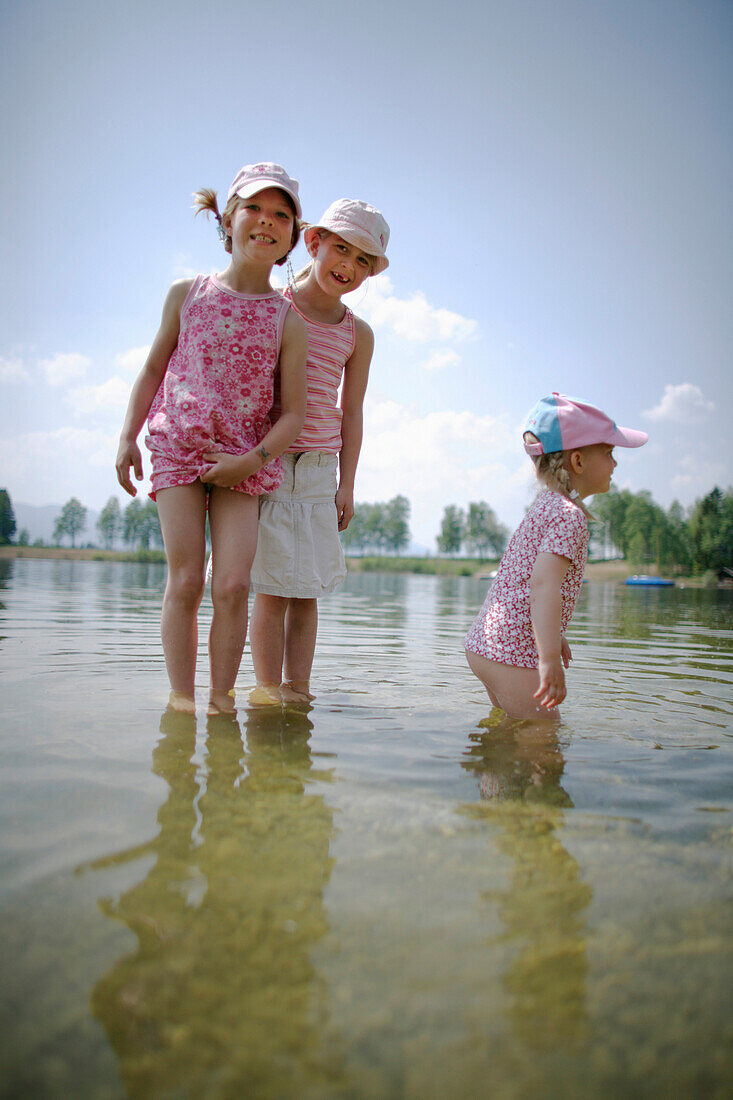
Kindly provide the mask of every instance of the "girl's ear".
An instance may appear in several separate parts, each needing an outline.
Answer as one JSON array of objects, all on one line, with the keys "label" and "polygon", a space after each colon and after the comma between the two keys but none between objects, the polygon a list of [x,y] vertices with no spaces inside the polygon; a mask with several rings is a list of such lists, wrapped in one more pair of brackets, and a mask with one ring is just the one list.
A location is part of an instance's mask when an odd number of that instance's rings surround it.
[{"label": "girl's ear", "polygon": [[307,245],[307,250],[312,258],[316,257],[321,241],[320,233],[316,232],[312,234],[312,235]]},{"label": "girl's ear", "polygon": [[585,465],[583,452],[579,450],[571,451],[569,458],[570,472],[578,474],[582,473]]}]

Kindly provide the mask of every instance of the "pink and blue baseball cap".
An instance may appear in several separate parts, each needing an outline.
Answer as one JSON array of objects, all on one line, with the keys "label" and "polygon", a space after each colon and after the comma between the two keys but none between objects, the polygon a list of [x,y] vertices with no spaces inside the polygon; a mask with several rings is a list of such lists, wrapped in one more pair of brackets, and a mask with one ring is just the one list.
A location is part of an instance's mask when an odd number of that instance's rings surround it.
[{"label": "pink and blue baseball cap", "polygon": [[640,447],[648,441],[648,434],[642,431],[618,427],[613,420],[596,407],[553,392],[551,395],[540,399],[528,415],[523,434],[532,433],[540,442],[524,441],[524,448],[528,454],[534,456],[569,450],[600,443],[631,448]]}]

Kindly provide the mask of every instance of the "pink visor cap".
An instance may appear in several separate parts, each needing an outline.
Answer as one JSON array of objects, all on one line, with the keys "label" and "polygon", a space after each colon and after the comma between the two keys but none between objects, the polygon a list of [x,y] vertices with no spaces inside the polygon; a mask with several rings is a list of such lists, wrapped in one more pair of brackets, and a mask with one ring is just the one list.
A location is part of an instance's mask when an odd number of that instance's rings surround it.
[{"label": "pink visor cap", "polygon": [[540,442],[524,442],[525,451],[533,456],[570,450],[599,443],[630,448],[640,447],[647,442],[649,436],[646,432],[620,427],[605,414],[594,406],[576,401],[566,396],[555,393],[541,399],[529,413],[523,433],[531,432]]},{"label": "pink visor cap", "polygon": [[360,200],[340,199],[331,204],[317,223],[308,227],[303,234],[308,245],[319,228],[327,229],[361,250],[372,258],[372,274],[378,274],[387,268],[389,262],[385,254],[390,234],[389,226],[379,210]]},{"label": "pink visor cap", "polygon": [[293,201],[297,217],[302,218],[302,212],[299,199],[299,188],[298,181],[290,177],[281,165],[267,162],[247,165],[240,169],[230,187],[227,198],[227,202],[235,195],[243,199],[249,198],[261,191],[271,187],[277,188],[285,192]]}]

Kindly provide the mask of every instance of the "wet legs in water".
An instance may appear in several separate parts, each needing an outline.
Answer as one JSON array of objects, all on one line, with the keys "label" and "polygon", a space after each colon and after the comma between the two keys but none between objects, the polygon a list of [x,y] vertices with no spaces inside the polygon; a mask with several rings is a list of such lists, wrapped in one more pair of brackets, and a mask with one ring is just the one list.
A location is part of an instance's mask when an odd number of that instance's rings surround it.
[{"label": "wet legs in water", "polygon": [[308,689],[315,648],[318,619],[317,599],[286,598],[259,593],[255,596],[251,632],[252,657],[258,685],[250,697],[252,702],[309,702],[314,698]]}]

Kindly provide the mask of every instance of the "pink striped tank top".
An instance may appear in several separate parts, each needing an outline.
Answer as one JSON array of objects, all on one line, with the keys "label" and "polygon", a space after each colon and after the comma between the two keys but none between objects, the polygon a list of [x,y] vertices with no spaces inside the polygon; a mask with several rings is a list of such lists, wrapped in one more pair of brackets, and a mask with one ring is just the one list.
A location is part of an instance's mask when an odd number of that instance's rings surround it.
[{"label": "pink striped tank top", "polygon": [[[342,413],[338,403],[338,394],[344,366],[353,353],[355,345],[355,330],[354,315],[348,307],[342,320],[337,324],[327,324],[311,320],[303,315],[292,300],[289,287],[282,292],[306,322],[308,338],[307,375],[307,401],[306,420],[299,436],[289,448],[287,453],[310,451],[338,453],[342,446],[341,429]],[[271,411],[274,420],[279,414],[279,400]]]}]

